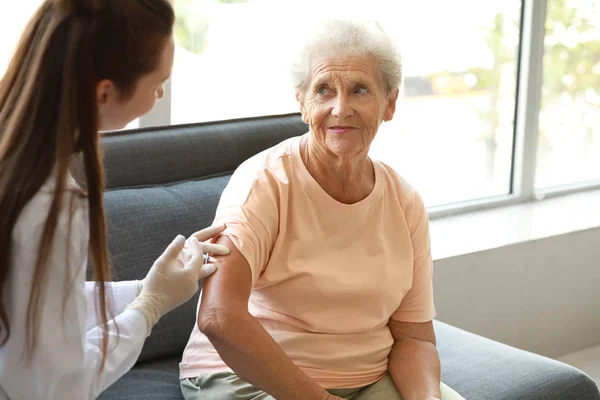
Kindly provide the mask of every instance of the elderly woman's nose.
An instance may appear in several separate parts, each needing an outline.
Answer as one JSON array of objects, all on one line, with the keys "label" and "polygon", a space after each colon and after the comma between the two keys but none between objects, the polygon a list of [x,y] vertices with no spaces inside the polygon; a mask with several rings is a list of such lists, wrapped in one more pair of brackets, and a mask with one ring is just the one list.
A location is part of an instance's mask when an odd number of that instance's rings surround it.
[{"label": "elderly woman's nose", "polygon": [[353,114],[353,110],[351,105],[347,96],[337,96],[334,101],[332,109],[332,115],[340,119],[351,116]]}]

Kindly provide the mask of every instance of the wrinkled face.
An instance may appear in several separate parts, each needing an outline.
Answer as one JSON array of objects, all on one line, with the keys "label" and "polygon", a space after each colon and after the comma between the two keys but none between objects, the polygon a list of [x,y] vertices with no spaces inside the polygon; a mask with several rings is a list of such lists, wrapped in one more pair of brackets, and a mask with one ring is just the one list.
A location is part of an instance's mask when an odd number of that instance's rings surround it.
[{"label": "wrinkled face", "polygon": [[162,50],[160,61],[158,66],[153,72],[146,74],[139,78],[132,96],[124,100],[119,91],[110,81],[103,81],[98,86],[98,98],[99,120],[100,130],[114,130],[123,128],[132,121],[141,116],[147,113],[153,108],[157,101],[163,97],[164,91],[163,85],[170,76],[174,59],[174,42],[171,37]]},{"label": "wrinkled face", "polygon": [[366,155],[381,123],[393,119],[398,92],[388,94],[383,83],[383,79],[374,59],[370,57],[349,57],[344,59],[335,59],[321,58],[313,61],[311,75],[304,95],[297,94],[303,119],[310,127],[312,136],[326,152],[341,157]]}]

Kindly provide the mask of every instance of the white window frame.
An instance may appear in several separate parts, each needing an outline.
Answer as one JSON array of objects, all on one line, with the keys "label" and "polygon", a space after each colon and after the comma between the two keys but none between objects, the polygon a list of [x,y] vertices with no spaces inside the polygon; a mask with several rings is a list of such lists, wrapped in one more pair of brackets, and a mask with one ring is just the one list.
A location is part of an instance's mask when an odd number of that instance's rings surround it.
[{"label": "white window frame", "polygon": [[[516,96],[512,169],[510,194],[443,205],[427,208],[431,219],[539,200],[589,190],[600,189],[600,180],[587,181],[540,189],[535,189],[536,164],[539,115],[541,100],[546,12],[548,0],[522,0],[521,25],[519,55],[519,63]],[[171,125],[172,86],[170,80],[165,83],[165,96],[150,113],[140,118],[140,128]]]}]

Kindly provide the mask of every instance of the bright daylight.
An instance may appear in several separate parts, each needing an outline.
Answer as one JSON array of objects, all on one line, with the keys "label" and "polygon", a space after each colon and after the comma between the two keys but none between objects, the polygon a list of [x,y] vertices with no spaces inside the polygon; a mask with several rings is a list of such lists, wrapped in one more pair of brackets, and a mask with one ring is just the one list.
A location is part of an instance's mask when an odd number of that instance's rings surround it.
[{"label": "bright daylight", "polygon": [[0,400],[74,399],[295,400],[600,400],[600,0],[22,0],[0,3],[0,379]]}]

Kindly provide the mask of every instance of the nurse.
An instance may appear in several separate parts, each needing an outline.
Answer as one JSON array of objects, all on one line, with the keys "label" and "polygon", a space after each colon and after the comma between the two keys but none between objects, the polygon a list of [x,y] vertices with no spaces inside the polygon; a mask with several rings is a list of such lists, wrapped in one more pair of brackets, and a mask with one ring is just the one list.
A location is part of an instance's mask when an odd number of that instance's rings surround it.
[{"label": "nurse", "polygon": [[[143,281],[110,283],[103,201],[104,176],[97,131],[119,129],[150,110],[163,95],[163,84],[170,76],[174,54],[173,30],[174,14],[168,0],[45,0],[28,25],[5,75],[0,82],[0,399],[94,399],[133,366],[151,329],[161,316],[190,299],[198,290],[198,280],[215,271],[215,264],[203,265],[203,253],[226,254],[228,249],[204,242],[221,233],[223,226],[209,227],[187,240],[179,235],[154,263]],[[85,174],[85,192],[68,173],[73,155],[82,155]],[[95,283],[85,283],[88,254],[92,263]]]}]

